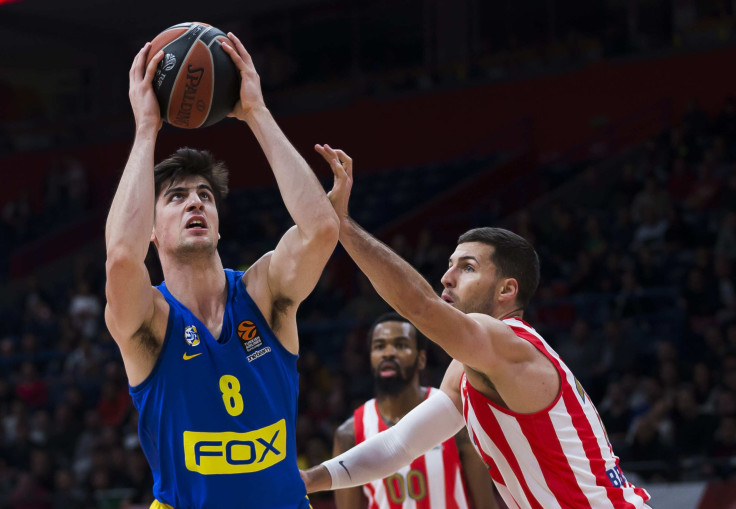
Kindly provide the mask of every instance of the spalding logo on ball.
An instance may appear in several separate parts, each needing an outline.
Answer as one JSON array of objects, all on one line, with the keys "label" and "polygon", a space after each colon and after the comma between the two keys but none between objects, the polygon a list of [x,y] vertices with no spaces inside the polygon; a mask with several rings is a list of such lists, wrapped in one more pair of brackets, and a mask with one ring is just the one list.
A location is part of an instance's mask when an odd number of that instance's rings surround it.
[{"label": "spalding logo on ball", "polygon": [[172,125],[182,128],[197,128],[211,125],[223,119],[233,109],[239,98],[240,76],[231,58],[221,47],[218,41],[230,42],[225,33],[205,23],[190,22],[176,25],[165,30],[155,37],[150,46],[148,62],[163,48],[165,56],[158,65],[153,81],[153,87],[159,103],[163,120]]}]

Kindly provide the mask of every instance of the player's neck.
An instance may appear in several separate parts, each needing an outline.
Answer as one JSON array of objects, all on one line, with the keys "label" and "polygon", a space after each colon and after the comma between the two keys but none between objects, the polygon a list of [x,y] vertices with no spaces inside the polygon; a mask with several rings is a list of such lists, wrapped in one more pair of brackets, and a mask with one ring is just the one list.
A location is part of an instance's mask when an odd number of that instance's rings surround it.
[{"label": "player's neck", "polygon": [[376,399],[377,407],[380,414],[385,423],[390,426],[394,425],[402,417],[425,399],[428,389],[420,386],[418,382],[410,384],[404,389],[396,395],[377,394]]},{"label": "player's neck", "polygon": [[523,308],[520,308],[513,306],[503,309],[496,310],[492,315],[495,319],[502,320],[510,318],[517,318],[521,320],[523,319]]},{"label": "player's neck", "polygon": [[213,316],[221,320],[221,311],[225,301],[227,284],[221,260],[219,254],[215,253],[204,263],[171,263],[165,264],[162,259],[162,265],[167,288],[171,294],[197,316],[205,322],[211,320]]}]

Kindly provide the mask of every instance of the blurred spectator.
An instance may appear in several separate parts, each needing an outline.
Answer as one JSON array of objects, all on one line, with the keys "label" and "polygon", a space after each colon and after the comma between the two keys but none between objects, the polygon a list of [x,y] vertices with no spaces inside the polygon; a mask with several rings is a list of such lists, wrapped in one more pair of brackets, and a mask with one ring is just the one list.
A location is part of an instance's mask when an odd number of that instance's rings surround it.
[{"label": "blurred spectator", "polygon": [[671,403],[666,401],[657,401],[648,412],[637,418],[632,424],[628,438],[629,446],[627,459],[636,461],[655,460],[655,464],[650,467],[645,475],[650,481],[665,481],[673,478],[673,468],[675,464],[671,462],[673,456],[672,437],[672,423],[667,417],[671,407]]},{"label": "blurred spectator", "polygon": [[590,383],[591,371],[596,362],[600,357],[600,344],[591,332],[589,324],[584,319],[577,319],[573,325],[570,336],[563,339],[555,348],[558,353],[565,363],[578,378],[585,387]]},{"label": "blurred spectator", "polygon": [[697,403],[692,385],[684,384],[677,392],[672,418],[674,430],[675,453],[681,458],[706,456],[711,451],[716,423],[711,415],[703,413]]},{"label": "blurred spectator", "polygon": [[75,329],[86,338],[92,338],[96,336],[101,319],[102,307],[97,297],[91,291],[89,284],[84,279],[78,282],[76,293],[71,297],[69,308],[69,314]]},{"label": "blurred spectator", "polygon": [[16,395],[31,409],[39,408],[45,405],[48,400],[48,388],[46,382],[38,376],[36,364],[27,361],[21,365],[19,381],[16,385]]},{"label": "blurred spectator", "polygon": [[631,212],[632,217],[635,222],[643,222],[645,219],[645,213],[651,214],[654,222],[657,222],[665,217],[667,211],[670,206],[670,198],[666,189],[658,182],[654,176],[650,176],[645,180],[643,189],[636,194],[632,203]]},{"label": "blurred spectator", "polygon": [[33,474],[27,472],[23,472],[19,475],[18,482],[10,496],[9,505],[10,509],[52,509],[51,494],[39,481]]},{"label": "blurred spectator", "polygon": [[717,427],[714,434],[709,453],[716,460],[721,460],[714,464],[714,471],[718,474],[720,478],[733,481],[733,476],[736,471],[732,463],[731,458],[736,457],[736,416],[724,416],[719,419]]},{"label": "blurred spectator", "polygon": [[89,502],[85,496],[84,492],[77,484],[72,473],[68,470],[64,469],[58,469],[54,474],[54,492],[52,498],[52,509],[66,509],[76,507],[89,507]]},{"label": "blurred spectator", "polygon": [[620,383],[613,382],[608,385],[606,394],[599,406],[599,411],[602,422],[604,422],[608,436],[613,448],[623,456],[627,456],[627,449],[626,436],[632,421],[632,416],[628,400],[623,387]]},{"label": "blurred spectator", "polygon": [[717,254],[726,258],[732,262],[736,261],[736,212],[731,211],[727,213],[722,219],[719,226],[715,246],[715,251]]}]

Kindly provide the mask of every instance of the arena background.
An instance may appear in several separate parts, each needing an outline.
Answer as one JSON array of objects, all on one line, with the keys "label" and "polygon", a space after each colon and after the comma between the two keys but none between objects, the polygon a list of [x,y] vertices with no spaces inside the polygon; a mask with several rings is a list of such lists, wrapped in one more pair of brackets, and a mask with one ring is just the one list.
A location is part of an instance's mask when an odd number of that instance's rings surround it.
[{"label": "arena background", "polygon": [[[560,1],[404,0],[302,0],[178,2],[17,0],[0,2],[0,284],[0,508],[149,507],[152,477],[137,442],[136,423],[118,350],[104,327],[104,218],[132,140],[133,124],[127,96],[127,71],[137,50],[164,28],[183,21],[204,21],[239,35],[255,58],[267,103],[292,141],[329,186],[330,172],[311,149],[315,142],[345,148],[355,159],[354,217],[414,264],[436,286],[458,234],[473,226],[502,225],[533,241],[542,258],[542,283],[527,318],[560,353],[595,400],[627,476],[650,491],[654,508],[724,508],[736,505],[736,171],[736,40],[733,3],[715,0]],[[372,393],[365,335],[369,322],[386,307],[338,247],[317,288],[300,309],[301,340],[298,439],[301,466],[314,465],[330,455],[333,429]],[[187,132],[164,126],[156,152],[159,159],[184,145],[211,150],[231,167],[232,191],[222,216],[220,253],[226,266],[245,267],[273,245],[290,223],[264,159],[249,130],[228,120],[208,129]],[[433,347],[424,382],[438,384],[449,358]],[[314,507],[333,507],[330,494],[313,497]],[[160,281],[160,270],[151,259],[152,280]]]}]

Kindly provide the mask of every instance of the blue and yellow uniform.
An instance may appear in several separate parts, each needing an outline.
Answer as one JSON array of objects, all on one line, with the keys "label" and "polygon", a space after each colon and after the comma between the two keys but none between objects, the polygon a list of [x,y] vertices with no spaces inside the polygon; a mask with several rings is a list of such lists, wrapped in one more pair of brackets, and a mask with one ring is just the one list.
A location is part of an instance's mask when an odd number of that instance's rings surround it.
[{"label": "blue and yellow uniform", "polygon": [[195,508],[306,509],[310,506],[296,463],[295,426],[298,390],[297,356],[287,351],[277,339],[246,290],[242,280],[242,272],[225,270],[228,288],[222,332],[218,342],[192,313],[172,296],[163,283],[158,287],[170,305],[167,330],[157,363],[145,381],[129,390],[139,414],[139,436],[143,450],[153,471],[155,503],[152,507]]}]

